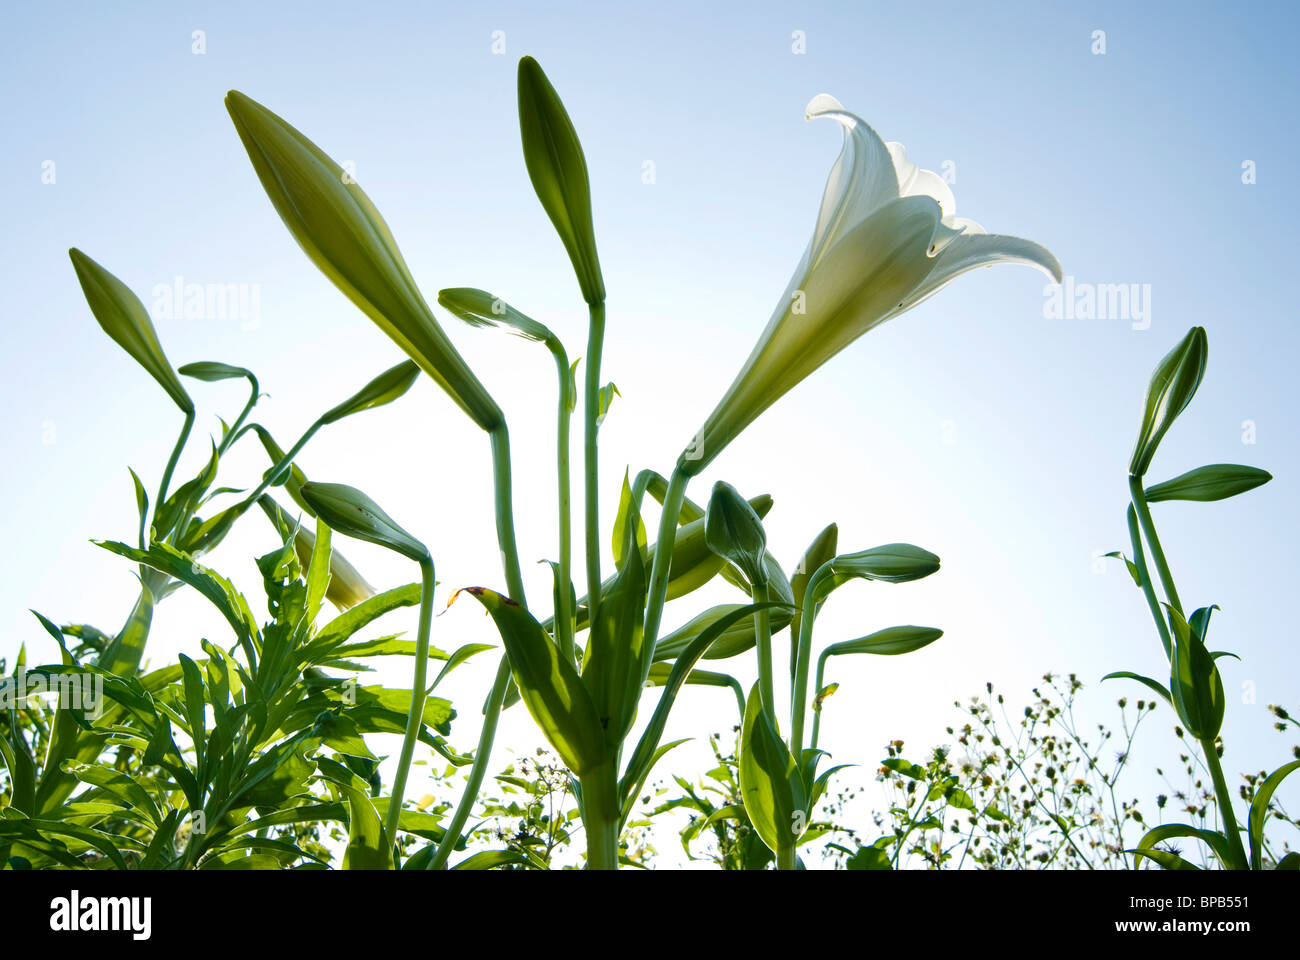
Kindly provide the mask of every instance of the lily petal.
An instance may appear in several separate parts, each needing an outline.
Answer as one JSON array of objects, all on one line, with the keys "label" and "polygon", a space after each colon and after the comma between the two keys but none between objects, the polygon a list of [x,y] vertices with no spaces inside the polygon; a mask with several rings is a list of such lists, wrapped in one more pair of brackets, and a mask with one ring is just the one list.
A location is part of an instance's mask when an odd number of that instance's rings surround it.
[{"label": "lily petal", "polygon": [[900,313],[910,309],[932,296],[961,274],[979,267],[1002,263],[1019,263],[1039,268],[1055,282],[1060,283],[1063,279],[1062,267],[1056,257],[1043,246],[1022,238],[1005,235],[964,232],[945,245],[934,258],[934,268],[926,279],[900,305],[894,313]]},{"label": "lily petal", "polygon": [[940,204],[945,219],[955,216],[955,198],[948,184],[937,174],[932,171],[921,168],[907,157],[907,151],[903,144],[891,141],[886,144],[893,164],[898,182],[900,196],[924,195],[932,197]]},{"label": "lily petal", "polygon": [[808,120],[824,117],[836,119],[843,128],[844,138],[841,152],[829,175],[812,240],[805,256],[805,267],[815,267],[839,237],[884,205],[900,196],[898,179],[889,149],[873,128],[858,116],[848,111],[832,95],[820,94],[807,105],[805,113]]}]

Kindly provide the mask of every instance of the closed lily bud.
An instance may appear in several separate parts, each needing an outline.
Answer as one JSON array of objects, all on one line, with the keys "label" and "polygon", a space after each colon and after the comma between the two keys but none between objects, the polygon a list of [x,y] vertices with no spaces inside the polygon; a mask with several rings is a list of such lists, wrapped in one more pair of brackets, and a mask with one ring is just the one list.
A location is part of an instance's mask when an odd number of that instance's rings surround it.
[{"label": "closed lily bud", "polygon": [[716,555],[735,564],[755,586],[765,587],[768,581],[764,558],[766,550],[766,535],[760,518],[751,505],[729,484],[719,481],[715,485],[705,513],[705,536],[708,547]]},{"label": "closed lily bud", "polygon": [[[336,548],[331,548],[329,565],[330,575],[326,596],[339,610],[344,611],[375,595],[376,591],[344,556]],[[271,496],[263,495],[256,501],[265,514],[282,536],[286,536],[291,528],[295,530],[293,547],[300,564],[305,571],[310,565],[316,541],[315,533],[306,527],[293,524],[288,513]]]},{"label": "closed lily bud", "polygon": [[[341,611],[345,611],[375,595],[376,591],[346,558],[337,550],[332,549],[329,563],[330,577],[325,597]],[[294,550],[300,564],[305,569],[309,566],[316,539],[314,532],[304,527],[299,527],[294,542]]]},{"label": "closed lily bud", "polygon": [[[743,604],[722,604],[707,609],[679,628],[657,641],[654,653],[655,662],[675,659],[706,629],[725,617],[743,608]],[[701,659],[710,660],[728,659],[752,649],[757,643],[753,616],[746,616],[725,629],[703,654]],[[770,613],[770,631],[775,634],[790,624],[791,611],[783,607],[774,607]]]},{"label": "closed lily bud", "polygon": [[528,340],[547,343],[559,342],[550,329],[517,310],[504,301],[488,292],[473,288],[447,288],[439,291],[438,300],[440,305],[468,324],[481,327],[497,327]]},{"label": "closed lily bud", "polygon": [[372,500],[361,491],[347,485],[309,481],[301,486],[301,494],[318,517],[334,530],[348,536],[385,546],[417,562],[427,561],[430,555],[426,547],[403,529]]},{"label": "closed lily bud", "polygon": [[1173,423],[1194,396],[1203,377],[1208,353],[1208,341],[1204,328],[1198,326],[1192,328],[1179,344],[1164,357],[1154,372],[1147,391],[1142,423],[1129,468],[1130,476],[1143,477],[1159,444]]},{"label": "closed lily bud", "polygon": [[102,266],[74,247],[69,253],[85,296],[94,316],[104,331],[141,365],[163,388],[184,413],[192,414],[195,408],[192,401],[166,357],[146,308],[130,289]]},{"label": "closed lily bud", "polygon": [[575,129],[557,93],[536,61],[529,56],[520,60],[518,72],[518,103],[523,153],[529,176],[538,197],[569,255],[585,301],[592,306],[604,303],[605,291],[595,243],[588,173],[584,155]]},{"label": "closed lily bud", "polygon": [[1259,468],[1234,464],[1214,464],[1197,468],[1172,479],[1146,488],[1145,495],[1148,502],[1175,500],[1210,502],[1225,499],[1258,487],[1272,479],[1272,474]]},{"label": "closed lily bud", "polygon": [[493,430],[503,421],[501,411],[438,325],[417,286],[384,219],[352,177],[305,136],[274,113],[236,90],[226,96],[226,106],[263,186],[290,233],[317,267],[394,341],[484,430]]},{"label": "closed lily bud", "polygon": [[350,415],[390,403],[406,393],[418,377],[421,368],[414,362],[409,360],[396,365],[374,379],[360,391],[322,415],[319,421],[324,424],[332,423]]},{"label": "closed lily bud", "polygon": [[987,234],[976,221],[956,218],[953,193],[943,178],[910,162],[902,144],[884,142],[867,123],[824,93],[808,103],[806,117],[835,119],[844,130],[844,144],[825,189],[812,239],[760,338],[729,390],[679,459],[679,468],[690,477],[699,473],[756,418],[792,388],[866,332],[919,304],[965,271],[997,263],[1021,263],[1037,267],[1060,283],[1062,268],[1048,249],[1018,237]]},{"label": "closed lily bud", "polygon": [[245,368],[218,362],[201,361],[187,364],[177,368],[177,373],[207,382],[216,382],[229,379],[245,378],[255,380],[254,376],[251,371]]}]

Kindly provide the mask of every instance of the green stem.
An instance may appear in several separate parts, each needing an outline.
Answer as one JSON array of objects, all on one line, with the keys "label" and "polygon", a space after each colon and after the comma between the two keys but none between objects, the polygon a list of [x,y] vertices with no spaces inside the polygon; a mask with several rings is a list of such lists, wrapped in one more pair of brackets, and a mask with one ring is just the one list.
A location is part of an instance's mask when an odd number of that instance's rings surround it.
[{"label": "green stem", "polygon": [[1199,740],[1214,784],[1224,832],[1228,839],[1234,858],[1237,862],[1236,869],[1246,869],[1248,863],[1232,804],[1232,798],[1226,783],[1213,738]]},{"label": "green stem", "polygon": [[[442,869],[459,839],[476,801],[486,774],[502,707],[511,679],[511,671],[508,656],[502,656],[484,712],[484,720],[467,784],[452,818],[448,823],[444,837],[429,864],[429,869]],[[495,511],[498,541],[510,598],[526,608],[526,603],[513,522],[512,489],[509,436],[503,420],[490,434],[493,462]]]},{"label": "green stem", "polygon": [[219,456],[225,453],[237,438],[244,423],[260,396],[258,380],[250,373],[246,376],[252,386],[249,399],[234,422],[230,427],[218,449]]},{"label": "green stem", "polygon": [[565,351],[557,340],[549,344],[556,361],[559,381],[559,397],[557,421],[557,462],[558,484],[559,542],[557,599],[554,630],[561,651],[571,664],[576,659],[575,648],[576,619],[572,606],[572,543],[570,456],[570,428],[575,399],[572,395],[571,371]]},{"label": "green stem", "polygon": [[[816,605],[810,600],[818,595],[824,571],[831,570],[829,563],[819,568],[811,577],[805,587],[803,595],[806,608],[801,617],[792,694],[791,715],[791,747],[793,755],[798,758],[802,748],[807,700],[809,666],[811,655],[813,627],[817,611]],[[821,689],[822,662],[819,660],[817,690]],[[814,746],[816,741],[816,733],[814,733]]]},{"label": "green stem", "polygon": [[1156,596],[1146,561],[1139,531],[1135,507],[1131,504],[1126,512],[1131,544],[1134,555],[1134,565],[1138,571],[1141,582],[1141,587],[1158,630],[1167,658],[1172,656],[1172,644],[1167,623]]},{"label": "green stem", "polygon": [[777,852],[777,870],[797,870],[797,851],[794,845],[789,846],[780,846]]},{"label": "green stem", "polygon": [[195,419],[195,411],[186,412],[183,426],[165,467],[155,505],[155,514],[165,501],[173,474],[178,462],[181,453],[187,441]]},{"label": "green stem", "polygon": [[657,640],[667,589],[672,556],[681,508],[690,478],[678,466],[672,474],[663,501],[658,535],[647,596],[647,605],[644,628],[644,642],[648,649],[652,649]]},{"label": "green stem", "polygon": [[[771,634],[769,609],[764,607],[754,612],[754,618],[760,694],[763,700],[763,709],[775,727],[775,708]],[[766,603],[769,598],[769,585],[765,582],[754,584],[751,589],[751,597],[755,604]]]},{"label": "green stem", "polygon": [[604,303],[590,306],[589,332],[585,374],[584,417],[585,521],[586,567],[588,586],[588,623],[594,623],[599,608],[601,591],[598,465],[598,414],[601,364],[605,319]]},{"label": "green stem", "polygon": [[483,784],[505,696],[511,677],[509,658],[504,655],[500,660],[496,676],[487,702],[484,708],[484,720],[470,773],[459,804],[447,826],[445,834],[428,866],[432,870],[442,870],[460,838]]},{"label": "green stem", "polygon": [[249,507],[283,474],[289,469],[295,457],[323,425],[322,421],[318,420],[307,429],[293,446],[280,460],[274,467],[267,471],[257,488],[243,501],[241,513]]},{"label": "green stem", "polygon": [[1163,587],[1170,604],[1178,613],[1183,614],[1182,606],[1152,519],[1146,499],[1141,477],[1129,476],[1129,482],[1132,499],[1142,530],[1151,549],[1152,556]]},{"label": "green stem", "polygon": [[397,836],[407,780],[417,738],[422,724],[427,682],[427,667],[429,640],[435,584],[434,565],[431,559],[427,558],[420,562],[422,581],[421,599],[415,655],[415,666],[412,690],[412,698],[406,729],[386,815],[385,832],[392,851],[394,870],[399,868]]},{"label": "green stem", "polygon": [[[810,747],[816,750],[819,740],[821,708],[814,708]],[[824,688],[824,669],[826,660],[825,651],[818,659],[815,688],[818,693]]]},{"label": "green stem", "polygon": [[619,828],[622,818],[621,805],[619,801],[616,769],[612,765],[604,764],[580,778],[582,797],[582,818],[587,837],[587,870],[617,870],[619,862]]}]

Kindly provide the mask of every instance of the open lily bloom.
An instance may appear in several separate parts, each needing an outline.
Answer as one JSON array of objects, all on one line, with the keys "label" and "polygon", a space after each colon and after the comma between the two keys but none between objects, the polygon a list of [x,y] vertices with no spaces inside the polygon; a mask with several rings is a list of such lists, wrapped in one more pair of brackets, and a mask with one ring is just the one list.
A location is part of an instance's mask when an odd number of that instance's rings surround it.
[{"label": "open lily bloom", "polygon": [[941,177],[910,162],[901,143],[885,143],[870,126],[825,93],[810,101],[806,118],[831,117],[844,129],[844,145],[829,177],[812,239],[767,327],[732,386],[682,456],[678,467],[689,476],[701,472],[738,434],[774,402],[863,333],[922,302],[960,274],[980,266],[1009,262],[1037,266],[1059,283],[1062,277],[1059,261],[1043,246],[1020,238],[990,234],[972,220],[956,218],[953,193]]}]

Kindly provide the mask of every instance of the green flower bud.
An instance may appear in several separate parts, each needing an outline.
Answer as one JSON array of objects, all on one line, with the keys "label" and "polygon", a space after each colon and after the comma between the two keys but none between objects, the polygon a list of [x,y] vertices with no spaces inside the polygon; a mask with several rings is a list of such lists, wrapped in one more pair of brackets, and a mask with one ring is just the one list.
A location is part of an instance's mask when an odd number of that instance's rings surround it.
[{"label": "green flower bud", "polygon": [[334,530],[348,536],[385,546],[417,562],[426,562],[430,555],[427,548],[403,529],[364,493],[350,486],[309,481],[301,486],[301,494],[318,517]]},{"label": "green flower bud", "polygon": [[136,295],[111,273],[76,248],[72,248],[69,253],[85,296],[94,316],[104,331],[141,365],[163,388],[184,413],[193,414],[195,407],[165,355],[147,310]]}]

